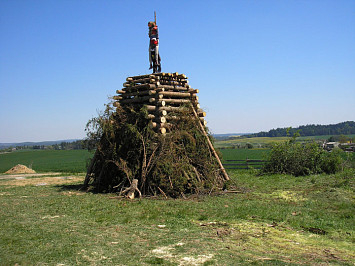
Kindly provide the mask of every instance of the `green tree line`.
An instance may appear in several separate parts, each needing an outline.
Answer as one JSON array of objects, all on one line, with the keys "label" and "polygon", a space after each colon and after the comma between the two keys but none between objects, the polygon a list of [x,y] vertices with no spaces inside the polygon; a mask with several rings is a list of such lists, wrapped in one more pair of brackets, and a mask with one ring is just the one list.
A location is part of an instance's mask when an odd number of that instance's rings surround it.
[{"label": "green tree line", "polygon": [[307,125],[303,125],[296,128],[281,128],[273,129],[267,132],[262,132],[250,134],[243,136],[249,138],[252,137],[282,137],[289,136],[286,134],[292,135],[299,131],[300,136],[308,136],[331,135],[346,135],[355,134],[355,121],[348,121],[340,123],[336,124],[324,125],[313,125],[315,124]]},{"label": "green tree line", "polygon": [[[85,149],[87,148],[87,144],[82,140],[76,140],[78,141],[70,142],[62,142],[58,144],[46,145],[30,145],[16,146],[17,151],[18,150],[23,149],[32,149],[41,150],[45,149],[50,150],[74,150]],[[8,148],[11,149],[11,148],[12,147]]]}]

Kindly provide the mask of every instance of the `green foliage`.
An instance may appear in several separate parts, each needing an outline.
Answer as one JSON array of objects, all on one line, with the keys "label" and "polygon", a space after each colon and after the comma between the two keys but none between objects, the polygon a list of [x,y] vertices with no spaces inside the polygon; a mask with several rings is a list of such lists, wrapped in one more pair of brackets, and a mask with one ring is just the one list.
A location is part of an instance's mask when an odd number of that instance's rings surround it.
[{"label": "green foliage", "polygon": [[340,170],[342,160],[340,155],[340,151],[326,152],[317,144],[315,142],[303,144],[295,142],[296,135],[294,137],[287,141],[275,144],[268,156],[267,161],[262,170],[263,173],[272,173],[291,174],[295,176],[300,176],[321,173],[328,173],[326,174],[334,173]]},{"label": "green foliage", "polygon": [[254,146],[250,143],[247,143],[246,146],[247,149],[252,149],[253,147]]}]

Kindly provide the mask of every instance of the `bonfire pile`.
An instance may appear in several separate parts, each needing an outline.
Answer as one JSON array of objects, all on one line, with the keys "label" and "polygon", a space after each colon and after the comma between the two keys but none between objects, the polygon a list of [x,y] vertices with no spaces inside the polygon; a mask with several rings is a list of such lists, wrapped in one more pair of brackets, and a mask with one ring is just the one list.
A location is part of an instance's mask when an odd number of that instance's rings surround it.
[{"label": "bonfire pile", "polygon": [[114,97],[113,107],[108,104],[104,113],[100,116],[89,121],[87,128],[88,132],[88,143],[95,143],[96,152],[89,166],[85,180],[85,188],[99,192],[116,192],[121,195],[128,192],[131,199],[135,195],[156,195],[161,194],[165,196],[178,197],[193,193],[209,193],[222,188],[225,181],[229,179],[211,143],[212,139],[208,132],[204,119],[205,114],[200,108],[197,95],[198,91],[189,87],[186,75],[175,73],[160,73],[149,75],[129,77],[122,90],[117,91],[118,95]]}]

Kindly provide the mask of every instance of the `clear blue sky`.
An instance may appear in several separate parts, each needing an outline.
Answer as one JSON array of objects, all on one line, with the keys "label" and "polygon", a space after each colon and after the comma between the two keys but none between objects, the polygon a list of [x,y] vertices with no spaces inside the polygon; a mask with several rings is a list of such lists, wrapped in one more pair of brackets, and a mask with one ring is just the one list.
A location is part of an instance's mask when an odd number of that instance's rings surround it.
[{"label": "clear blue sky", "polygon": [[157,11],[163,72],[177,72],[186,74],[193,88],[199,89],[200,103],[207,113],[208,128],[214,133],[249,132],[267,131],[273,128],[314,124],[331,124],[355,119],[355,0],[311,0],[161,1],[37,0],[0,0],[0,142],[38,141],[79,138],[85,137],[85,123],[103,109],[108,100],[129,76],[149,73],[147,23]]}]

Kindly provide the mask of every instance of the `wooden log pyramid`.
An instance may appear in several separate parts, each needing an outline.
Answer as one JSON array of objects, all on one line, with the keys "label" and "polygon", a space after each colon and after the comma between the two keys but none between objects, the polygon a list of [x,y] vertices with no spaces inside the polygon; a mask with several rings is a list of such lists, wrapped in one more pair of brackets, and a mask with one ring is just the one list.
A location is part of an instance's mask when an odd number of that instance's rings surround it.
[{"label": "wooden log pyramid", "polygon": [[200,107],[197,94],[199,90],[191,88],[186,75],[177,73],[156,73],[153,74],[128,77],[121,90],[116,91],[118,95],[113,97],[115,101],[113,105],[116,107],[130,104],[142,106],[145,105],[149,113],[148,116],[150,126],[157,132],[164,134],[169,131],[176,120],[182,118],[175,115],[178,113],[182,113],[187,114],[191,106],[193,107],[193,111],[192,115],[198,116],[199,119],[202,125],[206,125],[204,118],[206,114]]}]

